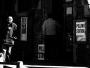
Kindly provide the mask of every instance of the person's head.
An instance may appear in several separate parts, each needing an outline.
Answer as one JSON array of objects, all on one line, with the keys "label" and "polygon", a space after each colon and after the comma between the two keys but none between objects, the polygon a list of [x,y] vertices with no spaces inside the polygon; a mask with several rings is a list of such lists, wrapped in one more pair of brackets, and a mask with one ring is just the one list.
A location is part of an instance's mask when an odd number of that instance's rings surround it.
[{"label": "person's head", "polygon": [[10,16],[8,18],[9,23],[12,23],[13,22],[13,18],[14,17]]}]

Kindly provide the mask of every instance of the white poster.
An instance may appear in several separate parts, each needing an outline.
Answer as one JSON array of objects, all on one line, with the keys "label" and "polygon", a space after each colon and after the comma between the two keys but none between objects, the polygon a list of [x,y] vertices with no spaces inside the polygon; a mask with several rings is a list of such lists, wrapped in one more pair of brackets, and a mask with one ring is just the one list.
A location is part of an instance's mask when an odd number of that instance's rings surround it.
[{"label": "white poster", "polygon": [[82,21],[80,22],[76,22],[76,40],[79,41],[86,41],[86,21]]}]

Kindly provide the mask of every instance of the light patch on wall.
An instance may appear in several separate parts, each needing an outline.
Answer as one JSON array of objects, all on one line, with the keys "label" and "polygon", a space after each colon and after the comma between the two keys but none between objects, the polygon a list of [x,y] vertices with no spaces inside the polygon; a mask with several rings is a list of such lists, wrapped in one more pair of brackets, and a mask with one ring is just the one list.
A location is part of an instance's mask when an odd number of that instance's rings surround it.
[{"label": "light patch on wall", "polygon": [[72,14],[72,7],[67,7],[66,9],[66,13],[67,15]]},{"label": "light patch on wall", "polygon": [[73,0],[66,0],[66,2],[71,2]]}]

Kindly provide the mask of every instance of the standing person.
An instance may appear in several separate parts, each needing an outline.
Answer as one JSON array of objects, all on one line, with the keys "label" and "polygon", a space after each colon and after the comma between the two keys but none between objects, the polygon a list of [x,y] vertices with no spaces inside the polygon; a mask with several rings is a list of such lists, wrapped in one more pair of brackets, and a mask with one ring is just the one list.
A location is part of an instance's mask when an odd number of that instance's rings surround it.
[{"label": "standing person", "polygon": [[[7,46],[3,47],[3,51],[7,50],[5,51],[7,51],[7,56],[9,60],[9,57],[11,54],[12,45],[14,45],[14,39],[15,39],[17,38],[12,35],[14,35],[14,31],[17,29],[17,25],[13,22],[13,18],[14,17],[10,16],[8,18],[9,25],[8,23],[8,28],[6,37],[4,45],[5,44]],[[9,45],[11,46],[8,46]]]},{"label": "standing person", "polygon": [[45,37],[45,48],[46,52],[45,50],[46,54],[46,57],[48,61],[48,62],[52,63],[50,64],[55,63],[52,61],[57,61],[57,47],[58,49],[57,44],[57,26],[59,26],[59,25],[55,19],[54,21],[53,15],[51,15],[47,16],[47,17],[44,21],[42,26],[42,30]]},{"label": "standing person", "polygon": [[15,37],[14,36],[14,32],[17,28],[17,26],[13,21],[13,20],[12,16],[9,16],[8,19],[9,24],[8,25],[8,29],[6,37],[6,42],[10,42],[10,40],[13,45],[14,43],[13,39],[17,38]]}]

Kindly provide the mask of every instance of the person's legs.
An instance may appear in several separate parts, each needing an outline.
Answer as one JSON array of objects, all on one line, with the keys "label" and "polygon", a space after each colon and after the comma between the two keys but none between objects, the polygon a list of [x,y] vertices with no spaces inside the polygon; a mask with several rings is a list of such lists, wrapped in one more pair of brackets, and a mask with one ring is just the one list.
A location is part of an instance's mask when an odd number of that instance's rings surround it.
[{"label": "person's legs", "polygon": [[12,47],[13,46],[9,47],[8,53],[10,54],[8,55],[11,55],[11,51]]}]

